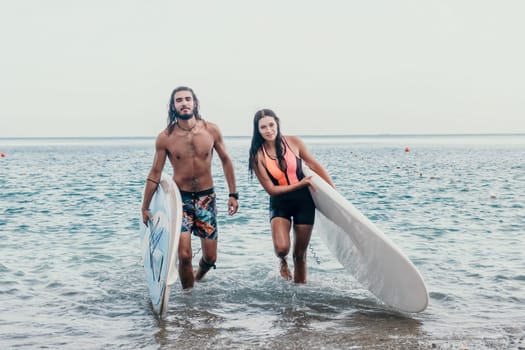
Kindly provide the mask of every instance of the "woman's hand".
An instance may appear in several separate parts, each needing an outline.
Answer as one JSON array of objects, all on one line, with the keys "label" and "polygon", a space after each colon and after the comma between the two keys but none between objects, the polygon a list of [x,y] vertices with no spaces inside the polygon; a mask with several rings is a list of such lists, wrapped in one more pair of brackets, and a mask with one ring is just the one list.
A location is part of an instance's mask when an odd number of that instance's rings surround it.
[{"label": "woman's hand", "polygon": [[305,177],[298,183],[302,185],[301,188],[309,186],[312,191],[315,192],[316,192],[316,188],[313,182],[312,176],[307,176]]}]

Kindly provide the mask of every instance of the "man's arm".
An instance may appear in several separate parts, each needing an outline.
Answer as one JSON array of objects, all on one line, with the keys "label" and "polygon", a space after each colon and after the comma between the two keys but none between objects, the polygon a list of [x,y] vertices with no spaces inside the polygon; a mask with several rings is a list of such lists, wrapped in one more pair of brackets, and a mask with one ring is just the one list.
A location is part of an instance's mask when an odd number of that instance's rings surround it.
[{"label": "man's arm", "polygon": [[147,222],[151,215],[148,209],[152,198],[154,193],[157,188],[160,181],[161,175],[165,164],[167,153],[165,145],[165,135],[161,134],[157,137],[155,148],[155,154],[152,167],[149,172],[146,183],[142,205],[142,215],[143,223],[147,225]]},{"label": "man's arm", "polygon": [[[221,161],[224,173],[230,194],[236,194],[236,185],[234,169],[233,163],[226,149],[222,135],[219,129],[216,125],[212,125],[213,132],[214,138],[214,147]],[[237,198],[230,196],[228,202],[229,214],[232,215],[236,213],[238,209],[238,203]]]}]

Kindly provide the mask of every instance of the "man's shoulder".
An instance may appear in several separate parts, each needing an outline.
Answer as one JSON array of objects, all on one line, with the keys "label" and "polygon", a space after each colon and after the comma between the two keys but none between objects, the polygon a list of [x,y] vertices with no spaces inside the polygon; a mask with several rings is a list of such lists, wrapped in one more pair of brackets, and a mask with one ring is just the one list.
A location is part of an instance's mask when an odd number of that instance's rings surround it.
[{"label": "man's shoulder", "polygon": [[167,142],[167,141],[170,136],[170,135],[168,132],[167,128],[165,128],[157,135],[156,140],[157,144]]},{"label": "man's shoulder", "polygon": [[221,134],[219,126],[217,124],[206,120],[207,121],[203,121],[203,122],[205,126],[205,130],[206,130],[211,134],[214,136],[217,136]]},{"label": "man's shoulder", "polygon": [[219,130],[219,128],[217,124],[213,122],[207,120],[203,120],[201,121],[205,124],[206,128],[214,130]]}]

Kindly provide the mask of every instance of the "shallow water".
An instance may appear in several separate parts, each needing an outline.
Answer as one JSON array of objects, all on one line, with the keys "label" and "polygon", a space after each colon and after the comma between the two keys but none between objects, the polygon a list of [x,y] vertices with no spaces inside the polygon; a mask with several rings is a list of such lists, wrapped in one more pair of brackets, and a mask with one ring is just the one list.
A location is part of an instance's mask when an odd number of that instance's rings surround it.
[{"label": "shallow water", "polygon": [[[430,295],[430,306],[420,314],[401,314],[386,308],[344,271],[316,235],[312,236],[307,285],[296,285],[279,279],[267,217],[267,197],[255,179],[250,181],[247,171],[248,138],[226,138],[228,148],[235,164],[241,208],[235,217],[226,216],[226,190],[219,160],[214,160],[219,212],[220,237],[218,267],[191,291],[182,293],[179,283],[173,286],[168,314],[160,321],[151,310],[141,264],[139,237],[139,215],[143,185],[153,157],[153,139],[0,139],[0,180],[0,345],[4,348],[32,349],[37,348],[289,348],[394,349],[429,348],[509,349],[525,347],[525,194],[525,136],[513,136],[371,137],[306,137],[305,143],[333,177],[339,191],[376,224],[413,261],[425,279]],[[199,241],[193,240],[196,254]]]}]

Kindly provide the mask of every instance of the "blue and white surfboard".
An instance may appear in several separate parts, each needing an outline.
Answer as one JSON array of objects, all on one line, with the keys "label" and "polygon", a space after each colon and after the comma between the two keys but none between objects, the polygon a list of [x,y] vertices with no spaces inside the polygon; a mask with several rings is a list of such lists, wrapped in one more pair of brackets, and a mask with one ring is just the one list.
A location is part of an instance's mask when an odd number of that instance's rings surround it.
[{"label": "blue and white surfboard", "polygon": [[170,287],[178,278],[177,268],[178,262],[178,248],[182,218],[182,203],[179,189],[171,177],[163,173],[158,186],[152,198],[149,209],[153,217],[148,223],[148,227],[141,222],[141,244],[146,283],[149,289],[150,298],[153,308],[157,314],[161,315],[166,312],[169,299]]}]

